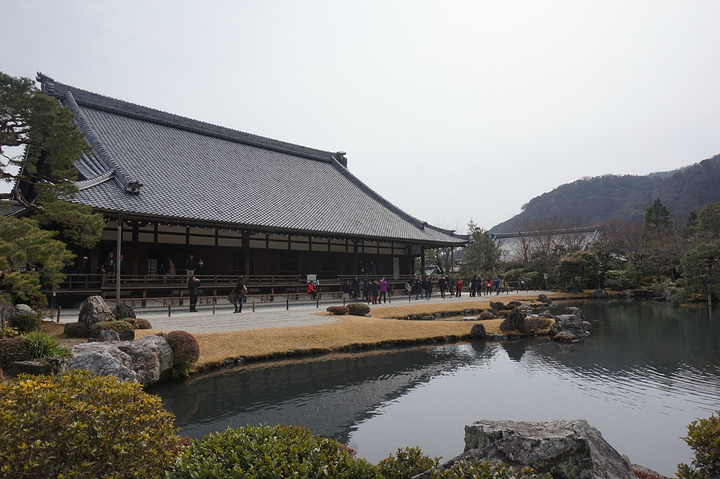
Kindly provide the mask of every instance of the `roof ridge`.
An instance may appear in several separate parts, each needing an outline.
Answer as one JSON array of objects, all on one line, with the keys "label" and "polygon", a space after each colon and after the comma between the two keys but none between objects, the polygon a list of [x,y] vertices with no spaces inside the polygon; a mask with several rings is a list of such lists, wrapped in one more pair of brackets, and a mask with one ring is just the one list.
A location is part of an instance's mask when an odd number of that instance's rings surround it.
[{"label": "roof ridge", "polygon": [[301,156],[305,158],[327,162],[333,162],[332,157],[338,153],[304,146],[225,127],[195,119],[121,100],[64,84],[56,81],[50,77],[38,72],[37,79],[41,84],[43,91],[61,100],[66,92],[72,92],[76,102],[80,105],[86,106],[116,114],[215,137],[279,152]]}]

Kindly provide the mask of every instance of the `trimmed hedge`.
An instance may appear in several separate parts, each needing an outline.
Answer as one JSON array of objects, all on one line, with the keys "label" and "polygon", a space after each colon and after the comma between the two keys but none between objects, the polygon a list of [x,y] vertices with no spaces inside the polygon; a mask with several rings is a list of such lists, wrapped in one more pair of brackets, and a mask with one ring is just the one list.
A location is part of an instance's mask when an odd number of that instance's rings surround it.
[{"label": "trimmed hedge", "polygon": [[173,377],[187,377],[192,368],[199,358],[200,352],[199,344],[194,336],[187,332],[178,330],[168,333],[163,336],[171,347],[173,352]]},{"label": "trimmed hedge", "polygon": [[350,315],[359,316],[364,316],[370,312],[370,307],[363,303],[351,303],[347,305]]},{"label": "trimmed hedge", "polygon": [[135,321],[137,325],[136,329],[146,330],[148,329],[152,329],[151,323],[147,320],[142,318],[135,318]]},{"label": "trimmed hedge", "polygon": [[0,338],[0,368],[7,368],[8,365],[16,361],[22,361],[32,359],[32,354],[30,348],[30,343],[22,336],[14,336],[16,337]]},{"label": "trimmed hedge", "polygon": [[42,320],[37,314],[18,314],[13,317],[11,321],[11,326],[15,328],[19,331],[24,333],[25,332],[39,331],[42,326]]},{"label": "trimmed hedge", "polygon": [[172,471],[167,476],[172,479],[209,478],[263,478],[270,479],[296,477],[300,478],[367,479],[383,479],[375,467],[363,459],[356,459],[348,448],[332,440],[313,435],[306,429],[295,426],[258,426],[235,429],[229,429],[222,433],[214,433],[192,442],[191,446],[183,452]]},{"label": "trimmed hedge", "polygon": [[345,306],[330,306],[325,309],[331,314],[334,315],[348,315],[349,313],[349,308]]},{"label": "trimmed hedge", "polygon": [[112,330],[118,332],[126,330],[134,330],[133,326],[126,321],[105,321],[93,324],[90,328],[90,337],[96,338],[100,336],[100,332],[104,330]]},{"label": "trimmed hedge", "polygon": [[170,469],[181,449],[180,441],[173,423],[173,415],[162,408],[162,403],[159,397],[145,393],[139,383],[123,382],[112,376],[95,376],[86,371],[75,370],[55,377],[21,375],[17,380],[0,383],[0,456],[0,477],[72,477],[79,478],[164,477],[165,471]]},{"label": "trimmed hedge", "polygon": [[67,336],[71,338],[90,338],[90,324],[83,322],[75,322],[73,323],[67,323],[63,329],[63,333]]}]

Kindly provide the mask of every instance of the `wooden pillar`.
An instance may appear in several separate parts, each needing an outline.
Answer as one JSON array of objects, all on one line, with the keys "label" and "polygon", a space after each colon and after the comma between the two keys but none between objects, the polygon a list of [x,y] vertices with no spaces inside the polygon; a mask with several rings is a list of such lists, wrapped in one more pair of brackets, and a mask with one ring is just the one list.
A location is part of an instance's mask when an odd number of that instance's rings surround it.
[{"label": "wooden pillar", "polygon": [[119,303],[120,298],[121,278],[121,271],[122,241],[122,215],[118,215],[117,220],[117,231],[116,258],[116,292],[115,300],[116,307]]}]

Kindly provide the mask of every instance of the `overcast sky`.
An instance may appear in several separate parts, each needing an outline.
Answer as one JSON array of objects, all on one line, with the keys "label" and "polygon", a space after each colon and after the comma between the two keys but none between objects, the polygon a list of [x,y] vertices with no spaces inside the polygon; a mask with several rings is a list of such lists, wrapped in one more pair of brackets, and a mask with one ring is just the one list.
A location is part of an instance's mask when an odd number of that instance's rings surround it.
[{"label": "overcast sky", "polygon": [[529,1],[308,0],[286,1],[258,0],[195,1],[0,0],[2,15],[0,70],[10,75],[34,78],[38,70],[62,83],[161,110],[255,134],[328,151],[346,151],[350,170],[371,188],[408,213],[431,224],[464,232],[470,219],[487,229],[517,214],[527,201],[564,183],[605,174],[645,174],[687,166],[720,153],[720,1],[677,0]]}]

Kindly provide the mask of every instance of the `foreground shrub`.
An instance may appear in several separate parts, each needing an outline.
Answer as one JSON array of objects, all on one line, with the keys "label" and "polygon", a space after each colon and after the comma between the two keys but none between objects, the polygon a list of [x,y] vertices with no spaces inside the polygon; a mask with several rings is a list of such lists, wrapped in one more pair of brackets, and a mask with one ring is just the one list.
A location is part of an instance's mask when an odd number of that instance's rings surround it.
[{"label": "foreground shrub", "polygon": [[364,316],[370,312],[370,307],[365,304],[361,303],[351,303],[347,305],[350,315],[359,316]]},{"label": "foreground shrub", "polygon": [[96,338],[100,336],[100,332],[106,330],[112,330],[118,332],[126,330],[132,330],[134,329],[132,325],[126,321],[106,321],[93,324],[90,328],[90,337]]},{"label": "foreground shrub", "polygon": [[69,358],[73,355],[68,348],[62,346],[56,338],[46,333],[36,331],[28,333],[24,336],[29,348],[31,359],[57,357]]},{"label": "foreground shrub", "polygon": [[94,376],[89,372],[75,370],[56,377],[20,375],[17,380],[0,383],[0,422],[3,426],[0,432],[0,477],[82,477],[86,478],[127,477],[163,477],[178,455],[181,447],[174,427],[172,414],[163,409],[161,398],[145,393],[137,382],[122,382],[111,376]]},{"label": "foreground shrub", "polygon": [[63,331],[65,335],[71,338],[90,338],[90,324],[83,322],[75,322],[73,323],[67,323],[65,326]]},{"label": "foreground shrub", "polygon": [[173,377],[186,377],[199,358],[200,352],[199,344],[194,336],[187,332],[183,331],[173,331],[163,336],[171,347],[173,352]]},{"label": "foreground shrub", "polygon": [[379,462],[378,467],[379,471],[385,479],[409,479],[425,471],[438,466],[439,458],[432,458],[424,454],[419,447],[398,449],[396,454],[388,457]]},{"label": "foreground shrub", "polygon": [[41,329],[42,323],[41,319],[38,315],[25,313],[23,314],[18,314],[13,317],[11,321],[11,326],[18,329],[21,333],[28,332],[37,331]]},{"label": "foreground shrub", "polygon": [[13,362],[31,359],[30,343],[22,336],[17,336],[9,338],[0,338],[0,367],[5,368]]},{"label": "foreground shrub", "polygon": [[312,435],[308,430],[295,426],[258,426],[235,429],[229,429],[222,433],[215,433],[193,441],[191,446],[184,451],[167,477],[176,479],[187,478],[287,478],[291,477],[306,478],[324,477],[336,479],[348,478],[359,479],[369,478],[382,479],[376,468],[363,459],[356,459],[348,448],[332,440]]},{"label": "foreground shrub", "polygon": [[440,466],[431,470],[431,478],[458,479],[552,479],[551,474],[536,474],[531,467],[519,468],[507,466],[501,463],[493,464],[486,462],[474,463],[461,461],[447,468]]},{"label": "foreground shrub", "polygon": [[692,467],[685,464],[679,464],[677,476],[682,479],[711,478],[716,478],[720,477],[720,411],[717,417],[714,413],[710,418],[695,420],[688,425],[688,436],[682,439],[691,447],[695,454],[695,458],[692,462]]},{"label": "foreground shrub", "polygon": [[325,309],[331,314],[334,315],[348,315],[349,313],[349,308],[345,306],[330,306]]}]

